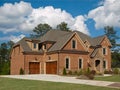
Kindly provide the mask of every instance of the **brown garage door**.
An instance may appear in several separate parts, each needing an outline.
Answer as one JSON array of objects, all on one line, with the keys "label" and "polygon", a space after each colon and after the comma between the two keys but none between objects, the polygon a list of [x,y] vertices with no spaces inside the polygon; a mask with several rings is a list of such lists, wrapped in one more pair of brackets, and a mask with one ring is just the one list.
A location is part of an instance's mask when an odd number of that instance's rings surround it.
[{"label": "brown garage door", "polygon": [[29,73],[32,74],[39,74],[40,72],[40,63],[38,62],[29,62]]},{"label": "brown garage door", "polygon": [[57,61],[53,61],[55,62],[46,62],[46,74],[57,74]]}]

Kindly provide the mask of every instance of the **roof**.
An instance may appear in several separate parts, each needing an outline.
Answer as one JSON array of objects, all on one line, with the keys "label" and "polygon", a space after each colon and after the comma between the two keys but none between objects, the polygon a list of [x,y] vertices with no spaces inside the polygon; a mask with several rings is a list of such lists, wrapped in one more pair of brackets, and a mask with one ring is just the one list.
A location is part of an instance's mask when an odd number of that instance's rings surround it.
[{"label": "roof", "polygon": [[[105,36],[101,36],[93,38],[81,32],[77,31],[67,31],[55,30],[51,30],[49,31],[44,35],[36,39],[34,38],[35,39],[28,38],[24,38],[22,39],[13,46],[20,45],[21,45],[24,51],[32,52],[30,51],[32,51],[28,45],[26,41],[27,40],[35,41],[35,40],[40,42],[41,43],[48,41],[53,42],[54,42],[54,43],[51,48],[49,48],[48,52],[53,51],[61,50],[63,47],[74,34],[77,33],[79,37],[80,37],[83,42],[85,42],[87,40],[90,44],[92,46],[100,45],[101,42]],[[95,51],[94,51],[93,54],[97,52]]]}]

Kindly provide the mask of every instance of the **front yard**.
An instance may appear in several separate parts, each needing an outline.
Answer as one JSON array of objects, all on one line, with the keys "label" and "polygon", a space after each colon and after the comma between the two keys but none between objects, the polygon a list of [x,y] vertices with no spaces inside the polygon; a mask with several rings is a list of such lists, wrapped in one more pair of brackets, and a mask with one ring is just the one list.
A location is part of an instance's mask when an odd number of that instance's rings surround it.
[{"label": "front yard", "polygon": [[0,77],[0,90],[118,90],[120,89],[111,88],[103,87],[91,86],[87,85],[73,84],[62,83],[50,82],[42,81],[28,80],[13,79],[8,78],[4,78]]},{"label": "front yard", "polygon": [[120,75],[115,75],[111,76],[101,77],[95,77],[95,80],[108,81],[116,82],[120,82]]}]

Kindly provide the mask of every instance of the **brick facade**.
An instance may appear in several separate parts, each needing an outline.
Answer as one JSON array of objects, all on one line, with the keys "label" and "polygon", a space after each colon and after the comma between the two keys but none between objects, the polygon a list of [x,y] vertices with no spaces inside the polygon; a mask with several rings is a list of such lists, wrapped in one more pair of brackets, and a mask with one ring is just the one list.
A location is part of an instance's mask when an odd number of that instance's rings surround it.
[{"label": "brick facade", "polygon": [[[32,51],[26,52],[24,52],[24,47],[21,46],[21,44],[17,45],[14,46],[11,52],[11,74],[19,74],[20,72],[20,68],[22,68],[24,70],[25,74],[29,74],[30,73],[29,64],[31,62],[39,62],[40,67],[38,69],[41,71],[37,74],[46,74],[46,72],[48,68],[46,68],[46,63],[53,62],[57,62],[57,67],[56,71],[57,73],[55,74],[62,74],[63,72],[63,70],[66,66],[66,58],[69,58],[69,68],[65,70],[70,71],[68,70],[75,71],[79,71],[79,59],[83,60],[82,61],[82,64],[81,69],[87,69],[88,67],[92,70],[96,70],[100,72],[103,72],[105,69],[110,70],[111,70],[111,57],[110,44],[108,39],[106,38],[108,37],[104,37],[99,46],[101,46],[97,48],[97,53],[93,56],[95,57],[90,57],[91,53],[95,51],[95,48],[91,47],[89,41],[84,41],[84,43],[77,33],[74,33],[62,46],[61,50],[57,50],[49,52],[48,52],[54,43],[48,42],[41,45],[43,45],[42,47],[43,53],[39,52],[38,53],[39,44],[40,43],[36,42],[37,47],[34,50],[33,44],[35,43],[32,41],[25,40]],[[72,42],[74,39],[76,44],[75,48],[72,48]],[[106,61],[106,68],[103,68],[103,61]],[[106,48],[106,53],[104,56],[103,53],[103,48]],[[43,49],[45,44],[46,44],[46,49]],[[96,66],[96,63],[98,63],[100,64]],[[50,65],[49,67],[52,69],[52,68]],[[53,70],[54,72],[54,67]],[[52,71],[51,72],[52,74]]]}]

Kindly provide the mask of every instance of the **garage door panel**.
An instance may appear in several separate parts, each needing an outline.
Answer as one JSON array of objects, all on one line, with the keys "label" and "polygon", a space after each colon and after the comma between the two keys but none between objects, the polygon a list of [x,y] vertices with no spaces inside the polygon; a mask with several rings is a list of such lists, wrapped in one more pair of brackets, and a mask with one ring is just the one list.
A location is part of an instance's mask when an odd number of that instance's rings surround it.
[{"label": "garage door panel", "polygon": [[32,74],[39,74],[40,72],[40,63],[38,62],[30,62],[29,65],[29,73]]},{"label": "garage door panel", "polygon": [[57,62],[56,61],[54,62],[46,62],[46,74],[57,74]]}]

